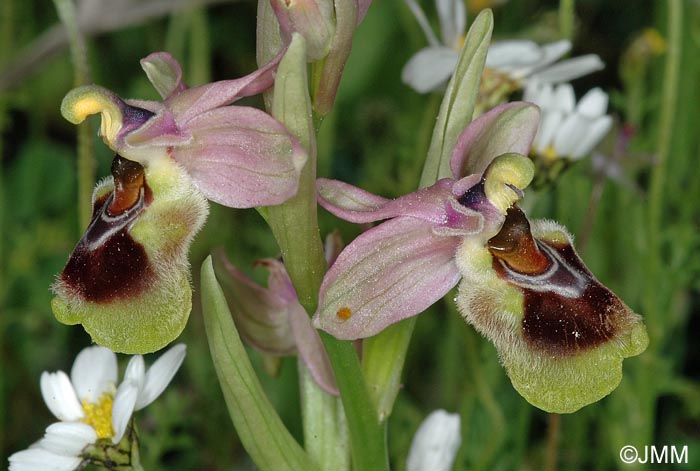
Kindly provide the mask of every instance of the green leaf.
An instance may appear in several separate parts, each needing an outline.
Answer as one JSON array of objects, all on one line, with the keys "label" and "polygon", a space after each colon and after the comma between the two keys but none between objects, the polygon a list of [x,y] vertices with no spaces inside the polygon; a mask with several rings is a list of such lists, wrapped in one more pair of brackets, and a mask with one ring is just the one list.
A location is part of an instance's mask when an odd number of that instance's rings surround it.
[{"label": "green leaf", "polygon": [[450,166],[450,157],[458,137],[472,119],[474,107],[478,94],[479,86],[493,27],[493,13],[488,9],[482,11],[477,17],[468,32],[455,72],[449,82],[440,109],[419,186],[423,188],[431,185],[441,178],[452,177]]},{"label": "green leaf", "polygon": [[222,290],[217,281],[213,269],[211,257],[207,257],[202,266],[201,277],[202,307],[205,326],[213,361],[230,415],[243,445],[255,463],[261,471],[295,471],[316,469],[312,464],[304,451],[287,430],[265,394],[251,364],[234,324]]}]

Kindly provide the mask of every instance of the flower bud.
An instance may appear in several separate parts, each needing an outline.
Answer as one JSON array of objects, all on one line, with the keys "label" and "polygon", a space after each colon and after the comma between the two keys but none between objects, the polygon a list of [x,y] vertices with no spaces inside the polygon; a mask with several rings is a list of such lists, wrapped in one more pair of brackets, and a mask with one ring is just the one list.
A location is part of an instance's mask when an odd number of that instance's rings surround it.
[{"label": "flower bud", "polygon": [[271,0],[271,5],[280,24],[280,32],[285,43],[289,43],[293,32],[299,32],[306,40],[307,52],[307,61],[312,62],[322,59],[328,54],[335,31],[334,5],[331,0]]}]

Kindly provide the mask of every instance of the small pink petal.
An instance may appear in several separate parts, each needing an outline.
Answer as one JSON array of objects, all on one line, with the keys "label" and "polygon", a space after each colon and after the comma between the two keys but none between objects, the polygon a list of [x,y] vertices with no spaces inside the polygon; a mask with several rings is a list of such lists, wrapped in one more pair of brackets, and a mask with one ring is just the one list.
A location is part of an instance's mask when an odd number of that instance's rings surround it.
[{"label": "small pink petal", "polygon": [[448,222],[445,207],[445,201],[452,195],[451,188],[453,181],[449,179],[442,179],[432,186],[411,193],[392,200],[379,197],[346,183],[334,180],[318,179],[317,184],[320,205],[336,216],[348,221],[356,223],[365,223],[400,216],[410,216],[437,224],[444,224]]},{"label": "small pink petal", "polygon": [[243,97],[259,94],[272,86],[274,82],[274,75],[280,60],[286,51],[286,47],[266,65],[247,75],[238,79],[218,81],[182,91],[182,92],[171,97],[164,102],[173,112],[180,126],[184,126],[192,119],[208,111],[231,103]]},{"label": "small pink petal", "polygon": [[324,390],[330,394],[338,396],[338,391],[333,370],[329,359],[317,330],[313,326],[309,317],[301,305],[297,303],[289,308],[289,322],[297,345],[298,353],[307,367],[315,382]]},{"label": "small pink petal", "polygon": [[314,318],[314,325],[341,339],[356,339],[372,336],[393,323],[418,314],[445,295],[458,281],[460,276],[454,261],[455,252],[462,238],[438,236],[433,233],[433,224],[416,218],[400,217],[383,223],[359,236],[342,252],[325,277],[320,290],[319,309]]},{"label": "small pink petal", "polygon": [[289,134],[284,126],[262,111],[252,108],[232,106],[212,110],[192,119],[185,130],[193,136],[193,144],[173,148],[172,157],[183,166],[206,197],[211,200],[230,207],[245,208],[280,204],[295,195],[298,189],[300,171],[308,157],[298,142]]},{"label": "small pink petal", "polygon": [[182,71],[179,63],[172,55],[166,52],[155,52],[140,60],[143,69],[147,75],[149,80],[164,100],[179,93],[188,88],[182,79]]},{"label": "small pink petal", "polygon": [[217,274],[228,301],[232,316],[241,335],[250,345],[262,352],[274,355],[288,355],[296,353],[296,346],[288,318],[289,305],[298,304],[295,293],[291,301],[288,293],[282,293],[262,287],[250,279],[233,265],[221,250],[216,250],[213,255]]},{"label": "small pink petal", "polygon": [[511,152],[527,155],[537,132],[539,116],[539,109],[530,103],[524,102],[512,102],[499,106],[484,114],[468,125],[459,137],[456,144],[451,157],[451,168],[456,179],[472,174],[481,174],[494,158],[502,154]]}]

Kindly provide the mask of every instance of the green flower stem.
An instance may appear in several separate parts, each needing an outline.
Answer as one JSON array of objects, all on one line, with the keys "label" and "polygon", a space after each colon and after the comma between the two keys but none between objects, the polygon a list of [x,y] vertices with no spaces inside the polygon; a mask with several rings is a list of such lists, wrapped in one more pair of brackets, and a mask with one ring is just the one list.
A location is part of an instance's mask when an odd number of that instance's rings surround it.
[{"label": "green flower stem", "polygon": [[560,0],[558,15],[560,38],[565,39],[572,40],[574,34],[575,12],[575,0]]},{"label": "green flower stem", "polygon": [[390,326],[375,336],[365,339],[363,345],[363,358],[362,369],[374,404],[380,421],[385,421],[391,413],[397,395],[400,387],[401,378],[407,352],[417,318],[415,316]]},{"label": "green flower stem", "polygon": [[298,365],[305,448],[310,457],[319,467],[321,471],[342,471],[350,469],[350,453],[347,425],[340,398],[330,395],[319,388],[303,361],[299,360]]},{"label": "green flower stem", "polygon": [[322,331],[321,336],[334,370],[349,428],[353,467],[354,471],[381,471],[389,469],[385,425],[379,419],[363,377],[358,358],[351,342],[338,340]]},{"label": "green flower stem", "polygon": [[448,83],[447,87],[433,131],[433,135],[420,181],[420,188],[430,186],[441,178],[452,177],[450,166],[450,157],[455,144],[459,136],[472,119],[484,65],[493,27],[493,15],[490,9],[486,9],[479,13],[467,34],[463,48],[453,76]]},{"label": "green flower stem", "polygon": [[[326,264],[317,221],[317,210],[315,184],[316,168],[316,138],[313,124],[306,71],[305,49],[303,38],[295,34],[277,72],[272,103],[272,115],[281,121],[308,151],[309,160],[302,171],[299,190],[295,197],[280,205],[266,208],[262,212],[279,244],[287,270],[295,287],[299,300],[310,315],[316,311],[319,290],[326,268]],[[379,422],[361,372],[359,361],[351,343],[338,340],[322,332],[322,338],[332,364],[348,422],[353,465],[356,471],[388,469],[384,427]],[[316,437],[317,440],[325,440],[333,437]],[[317,445],[324,448],[331,445]]]},{"label": "green flower stem", "polygon": [[223,292],[216,279],[210,256],[202,265],[201,274],[202,312],[213,361],[230,415],[242,444],[260,470],[265,471],[300,471],[316,469],[309,457],[294,439],[284,425],[266,395],[255,373],[231,316]]},{"label": "green flower stem", "polygon": [[[78,159],[78,197],[79,219],[81,228],[87,227],[90,221],[92,210],[92,193],[95,177],[95,166],[93,156],[93,144],[90,123],[86,121],[78,125],[77,145]],[[74,70],[74,83],[75,87],[86,85],[90,83],[90,72],[87,60],[86,43],[78,27],[74,2],[70,0],[54,0],[54,4],[60,19],[67,31]]]},{"label": "green flower stem", "polygon": [[[449,83],[438,114],[426,160],[419,184],[420,188],[428,187],[440,179],[453,176],[450,166],[451,153],[459,135],[472,119],[482,73],[493,27],[493,14],[488,8],[478,15],[468,32],[455,73]],[[415,324],[415,317],[398,323],[388,328],[371,338],[365,340],[363,351],[363,367],[372,397],[382,421],[390,415],[400,384],[400,380],[408,348]]]}]

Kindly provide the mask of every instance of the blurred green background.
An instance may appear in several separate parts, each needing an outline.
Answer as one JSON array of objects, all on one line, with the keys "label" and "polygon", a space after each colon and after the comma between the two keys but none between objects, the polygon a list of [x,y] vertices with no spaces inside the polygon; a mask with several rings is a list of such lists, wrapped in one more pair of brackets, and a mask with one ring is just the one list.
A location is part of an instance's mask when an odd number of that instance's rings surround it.
[{"label": "blurred green background", "polygon": [[[645,2],[592,0],[575,2],[574,54],[597,53],[606,63],[605,70],[573,82],[579,96],[595,85],[611,93],[611,110],[623,128],[634,131],[628,146],[616,152],[614,134],[599,147],[605,172],[590,157],[570,167],[553,186],[527,195],[525,205],[531,216],[557,219],[577,235],[582,256],[594,274],[644,317],[652,341],[645,354],[625,361],[622,385],[608,397],[572,415],[551,416],[530,406],[514,390],[498,362],[495,349],[462,321],[449,296],[419,317],[406,365],[404,384],[389,423],[391,463],[401,470],[414,431],[428,412],[440,407],[462,415],[463,443],[454,469],[485,470],[531,470],[700,469],[700,197],[700,131],[700,1]],[[71,57],[51,0],[1,0],[0,9],[0,466],[5,466],[8,455],[38,440],[54,419],[42,401],[38,382],[42,370],[69,370],[76,353],[91,342],[81,327],[60,325],[51,314],[49,287],[82,233],[78,216],[76,129],[59,115],[60,100],[75,82]],[[441,96],[419,95],[400,82],[401,69],[410,56],[425,45],[425,38],[404,2],[397,0],[375,1],[358,31],[333,113],[324,121],[319,140],[319,175],[341,179],[390,198],[415,189]],[[255,2],[87,0],[78,3],[88,48],[91,79],[125,97],[158,99],[137,62],[152,51],[167,50],[181,60],[188,85],[241,76],[255,69]],[[172,386],[153,404],[138,414],[144,468],[150,470],[253,470],[227,414],[210,357],[197,300],[182,340],[188,344],[188,355]],[[278,255],[275,241],[255,210],[233,210],[212,204],[211,216],[190,253],[195,268],[214,247],[223,245],[234,262],[262,280],[265,273],[251,272],[253,259]],[[478,7],[495,6],[495,38],[525,37],[544,42],[562,38],[559,1],[469,1],[469,21]],[[290,430],[301,440],[295,359],[284,359],[278,378],[265,374],[259,354],[250,352],[270,396]],[[620,463],[619,449],[627,445],[688,446],[688,463],[631,467]],[[663,54],[630,55],[630,46],[648,28],[655,28],[667,43]],[[96,135],[97,121],[91,121],[97,179],[108,174],[111,153]],[[339,228],[347,243],[362,229],[321,212],[322,233]],[[433,3],[421,2],[430,19],[437,24]],[[669,21],[670,5],[680,14]],[[246,105],[261,106],[261,100],[246,100]]]}]

